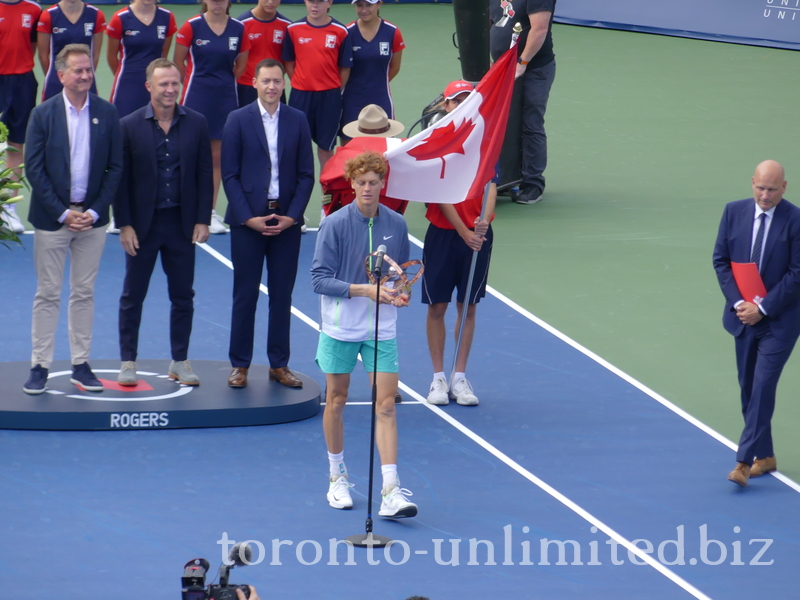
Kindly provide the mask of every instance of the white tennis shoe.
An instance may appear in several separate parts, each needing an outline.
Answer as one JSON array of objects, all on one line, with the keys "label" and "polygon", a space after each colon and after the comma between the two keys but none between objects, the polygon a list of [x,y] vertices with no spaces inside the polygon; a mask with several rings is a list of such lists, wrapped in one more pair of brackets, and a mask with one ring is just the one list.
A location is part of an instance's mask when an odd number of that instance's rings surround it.
[{"label": "white tennis shoe", "polygon": [[410,491],[393,484],[382,490],[382,501],[379,515],[385,517],[394,518],[415,517],[418,511],[417,505],[409,501],[406,497],[413,495]]},{"label": "white tennis shoe", "polygon": [[435,378],[431,384],[427,400],[429,404],[441,406],[449,404],[448,387],[446,380],[439,378]]},{"label": "white tennis shoe", "polygon": [[337,476],[331,477],[327,497],[330,506],[337,509],[351,509],[353,506],[353,501],[349,489],[354,484],[350,484],[346,475]]},{"label": "white tennis shoe", "polygon": [[456,400],[459,405],[468,406],[475,406],[479,404],[479,400],[474,393],[471,385],[466,378],[460,378],[451,388],[450,393],[450,397]]}]

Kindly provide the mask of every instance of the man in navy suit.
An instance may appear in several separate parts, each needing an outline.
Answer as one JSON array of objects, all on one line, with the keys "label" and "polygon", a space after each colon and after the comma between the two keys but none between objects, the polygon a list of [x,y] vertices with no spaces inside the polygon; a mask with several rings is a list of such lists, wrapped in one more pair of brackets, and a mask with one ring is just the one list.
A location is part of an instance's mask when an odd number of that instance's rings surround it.
[{"label": "man in navy suit", "polygon": [[168,371],[169,377],[186,385],[199,385],[199,380],[188,361],[188,350],[193,318],[195,244],[208,240],[213,190],[211,149],[207,120],[202,114],[177,104],[180,92],[180,73],[175,63],[160,57],[147,67],[145,88],[150,92],[151,102],[121,120],[123,139],[123,178],[114,202],[115,221],[120,231],[120,241],[126,253],[126,271],[119,311],[119,329],[121,364],[118,383],[125,386],[135,386],[138,382],[136,361],[142,309],[154,267],[159,254],[166,274],[171,305],[170,322],[171,361]]},{"label": "man in navy suit", "polygon": [[92,336],[94,299],[93,290],[105,241],[105,226],[108,222],[109,207],[117,190],[122,170],[122,148],[118,114],[114,106],[89,92],[93,79],[91,52],[87,45],[69,44],[60,51],[54,63],[64,90],[35,108],[31,114],[25,142],[25,173],[32,187],[29,220],[34,227],[34,259],[37,277],[37,291],[34,299],[32,321],[32,370],[23,390],[31,395],[44,392],[53,355],[66,256],[70,254],[69,336],[73,369],[71,381],[86,390],[100,392],[104,387],[91,371],[88,362]]},{"label": "man in navy suit", "polygon": [[[752,179],[754,198],[728,203],[723,214],[714,251],[713,262],[726,303],[723,315],[723,325],[735,338],[738,375],[745,426],[739,442],[736,467],[728,476],[729,480],[743,487],[747,485],[749,478],[775,471],[777,467],[771,432],[771,419],[774,411],[776,390],[782,370],[790,356],[800,332],[800,209],[782,198],[786,188],[783,167],[776,161],[768,160],[759,164]],[[731,262],[744,263],[753,262],[757,265],[767,293],[763,300],[755,304],[744,299],[732,274]]]},{"label": "man in navy suit", "polygon": [[245,387],[253,352],[255,315],[265,258],[268,272],[269,308],[267,351],[270,364],[269,378],[289,387],[302,387],[302,381],[289,370],[291,298],[297,272],[303,215],[314,184],[314,167],[309,126],[303,113],[279,102],[285,86],[283,64],[272,59],[264,59],[256,67],[254,82],[259,100],[230,113],[222,136],[222,178],[229,204],[225,220],[231,227],[231,254],[234,270],[232,318],[229,354],[232,370],[227,383],[232,387]]}]

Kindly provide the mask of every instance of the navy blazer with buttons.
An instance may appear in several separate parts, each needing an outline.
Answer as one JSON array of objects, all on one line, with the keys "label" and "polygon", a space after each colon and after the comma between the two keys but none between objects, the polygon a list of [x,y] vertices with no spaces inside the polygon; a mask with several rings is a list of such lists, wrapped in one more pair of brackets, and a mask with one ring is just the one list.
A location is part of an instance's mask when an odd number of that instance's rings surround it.
[{"label": "navy blazer with buttons", "polygon": [[[233,227],[241,227],[250,217],[267,215],[268,193],[272,168],[261,114],[256,101],[230,113],[223,131],[221,167],[223,183],[228,202],[225,221]],[[292,217],[298,225],[303,223],[303,215],[314,186],[314,169],[310,130],[305,114],[296,109],[281,103],[278,120],[279,192],[279,214]]]},{"label": "navy blazer with buttons", "polygon": [[[146,118],[149,104],[122,118],[121,123],[123,134],[123,160],[124,168],[122,182],[114,202],[115,223],[117,227],[132,226],[138,237],[143,239],[148,233],[156,209],[158,171],[156,151],[157,143],[152,120]],[[208,123],[203,115],[189,108],[176,106],[180,114],[178,129],[180,148],[180,203],[182,232],[187,239],[192,240],[195,224],[210,224],[213,192],[212,162]]]},{"label": "navy blazer with buttons", "polygon": [[[57,221],[69,207],[71,182],[70,165],[70,148],[64,99],[62,94],[57,94],[32,110],[27,130],[24,151],[25,175],[32,188],[29,215],[28,219],[35,228],[55,232],[63,226]],[[84,211],[92,208],[99,216],[93,227],[105,226],[109,219],[109,208],[117,191],[122,173],[122,141],[118,113],[115,106],[93,94],[89,93],[90,141],[90,166],[87,190],[83,205]]]},{"label": "navy blazer with buttons", "polygon": [[[761,276],[768,294],[761,305],[768,316],[766,322],[775,338],[782,340],[796,339],[800,333],[800,208],[783,199],[776,205],[762,255]],[[743,299],[731,272],[730,262],[750,263],[755,211],[755,202],[753,198],[727,203],[723,214],[714,250],[713,261],[717,276],[726,301],[723,319],[724,328],[734,336],[739,336],[745,327],[736,314],[733,305]]]}]

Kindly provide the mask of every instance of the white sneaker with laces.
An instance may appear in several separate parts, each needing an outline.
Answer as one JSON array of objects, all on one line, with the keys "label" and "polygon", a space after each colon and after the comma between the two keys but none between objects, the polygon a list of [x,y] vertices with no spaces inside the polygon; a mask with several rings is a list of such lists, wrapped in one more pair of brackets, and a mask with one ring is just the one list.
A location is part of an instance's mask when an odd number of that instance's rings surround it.
[{"label": "white sneaker with laces", "polygon": [[222,217],[218,215],[215,210],[212,210],[211,221],[209,226],[209,230],[210,234],[224,234],[229,232],[228,228],[226,226]]},{"label": "white sneaker with laces", "polygon": [[406,497],[413,495],[410,491],[397,485],[392,485],[382,490],[382,501],[379,515],[384,517],[395,518],[413,517],[417,515],[418,509],[417,505],[409,501]]},{"label": "white sneaker with laces", "polygon": [[107,227],[106,232],[109,234],[119,235],[120,233],[120,229],[116,227],[114,218],[112,217]]},{"label": "white sneaker with laces", "polygon": [[3,211],[3,219],[7,228],[14,233],[19,234],[25,232],[25,227],[21,220],[17,214],[14,205],[6,205]]},{"label": "white sneaker with laces", "polygon": [[354,484],[350,484],[345,475],[331,477],[329,485],[329,490],[327,494],[327,499],[331,507],[338,509],[351,509],[353,506],[353,501],[349,489]]},{"label": "white sneaker with laces", "polygon": [[468,406],[475,406],[479,404],[479,400],[474,393],[471,385],[465,377],[457,381],[451,388],[450,393],[450,397],[456,400],[459,405]]},{"label": "white sneaker with laces", "polygon": [[429,404],[442,406],[449,404],[448,387],[446,380],[439,378],[435,378],[431,384],[427,400]]}]

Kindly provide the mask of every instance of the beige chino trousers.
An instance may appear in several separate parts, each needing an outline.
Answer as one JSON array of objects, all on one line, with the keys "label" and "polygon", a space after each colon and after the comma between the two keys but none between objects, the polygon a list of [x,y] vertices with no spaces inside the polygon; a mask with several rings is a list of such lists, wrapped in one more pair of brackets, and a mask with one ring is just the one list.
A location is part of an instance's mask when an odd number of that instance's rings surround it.
[{"label": "beige chino trousers", "polygon": [[96,227],[88,231],[74,233],[65,225],[56,231],[34,230],[34,260],[37,278],[37,289],[33,304],[32,331],[32,368],[37,364],[49,369],[53,359],[67,253],[70,257],[70,291],[68,311],[68,327],[72,365],[77,365],[88,361],[91,346],[94,308],[94,287],[106,238],[106,227]]}]

